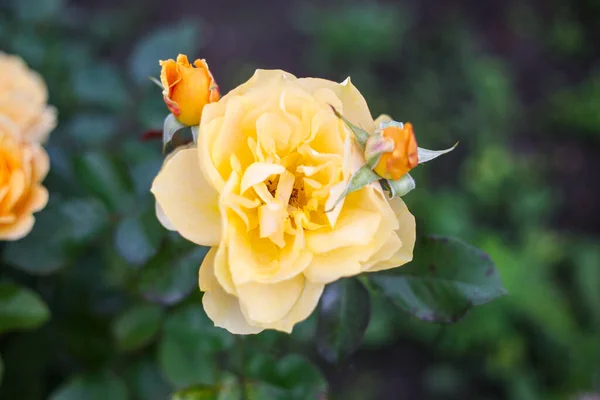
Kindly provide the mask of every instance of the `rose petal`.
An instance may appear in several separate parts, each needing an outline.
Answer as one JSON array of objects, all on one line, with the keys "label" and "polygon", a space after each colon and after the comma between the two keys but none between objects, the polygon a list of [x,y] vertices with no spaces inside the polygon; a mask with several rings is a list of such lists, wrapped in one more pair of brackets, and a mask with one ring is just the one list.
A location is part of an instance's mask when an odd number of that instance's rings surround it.
[{"label": "rose petal", "polygon": [[343,210],[339,217],[334,229],[328,227],[312,232],[306,233],[306,238],[309,249],[318,254],[325,253],[338,248],[343,247],[357,245],[363,245],[371,241],[380,224],[382,216],[377,212],[361,209],[352,209],[348,210]]},{"label": "rose petal", "polygon": [[31,215],[27,215],[20,218],[18,218],[15,223],[7,225],[0,225],[0,240],[16,240],[20,239],[24,237],[31,231],[33,227],[35,222],[35,218]]},{"label": "rose petal", "polygon": [[308,91],[312,93],[325,88],[332,90],[342,102],[342,110],[338,110],[351,122],[369,133],[373,133],[374,129],[374,123],[367,104],[363,96],[353,84],[349,77],[341,83],[337,83],[327,80],[316,78],[300,78],[297,82]]},{"label": "rose petal", "polygon": [[215,326],[223,328],[234,334],[254,334],[263,331],[261,327],[250,325],[242,313],[239,302],[237,298],[225,292],[216,279],[214,273],[214,266],[217,249],[213,247],[206,256],[200,268],[199,277],[199,285],[201,290],[205,291],[203,298],[203,307],[208,317],[214,322]]},{"label": "rose petal", "polygon": [[270,329],[274,329],[288,333],[291,333],[295,324],[300,322],[309,317],[316,307],[322,294],[324,288],[324,284],[315,284],[305,279],[304,289],[297,302],[296,303],[285,317],[278,321],[270,324],[263,324],[262,327]]},{"label": "rose petal", "polygon": [[246,170],[243,175],[240,187],[241,194],[243,194],[251,187],[261,182],[264,182],[269,176],[282,174],[285,170],[283,166],[275,164],[265,163],[252,163]]},{"label": "rose petal", "polygon": [[221,236],[221,220],[218,203],[218,193],[208,184],[200,170],[197,150],[193,148],[179,150],[169,159],[165,161],[163,167],[154,181],[151,190],[160,206],[171,223],[183,237],[200,245],[211,246],[219,244]]},{"label": "rose petal", "polygon": [[237,286],[242,311],[249,321],[261,324],[275,323],[285,317],[296,303],[303,292],[305,278],[301,275],[288,280],[270,284],[255,283],[253,282]]},{"label": "rose petal", "polygon": [[416,237],[416,224],[414,216],[410,213],[404,202],[399,198],[395,198],[390,201],[390,205],[396,216],[399,225],[395,233],[400,240],[402,245],[387,261],[381,262],[374,265],[366,270],[372,272],[398,267],[411,261],[413,257],[413,253]]}]

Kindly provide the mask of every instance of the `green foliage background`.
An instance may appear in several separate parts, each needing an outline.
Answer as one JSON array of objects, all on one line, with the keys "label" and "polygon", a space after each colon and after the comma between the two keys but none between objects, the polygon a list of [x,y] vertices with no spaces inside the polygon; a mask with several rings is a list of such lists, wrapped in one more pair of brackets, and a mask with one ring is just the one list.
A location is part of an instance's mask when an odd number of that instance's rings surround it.
[{"label": "green foliage background", "polygon": [[[129,1],[7,0],[0,2],[0,49],[20,55],[48,81],[51,103],[59,108],[59,125],[47,146],[53,164],[46,184],[52,193],[48,207],[39,214],[33,233],[22,241],[1,245],[0,298],[13,298],[15,284],[26,288],[13,310],[19,330],[0,333],[0,399],[166,399],[176,389],[191,388],[179,394],[179,399],[316,399],[328,388],[331,399],[565,399],[600,390],[600,191],[597,180],[600,139],[600,27],[600,4],[595,0],[410,2],[320,1],[195,2]],[[367,99],[374,115],[384,112],[414,125],[420,146],[445,149],[458,140],[462,143],[451,155],[413,171],[418,187],[405,198],[418,223],[419,232],[457,236],[487,251],[496,263],[509,296],[474,311],[454,326],[427,324],[396,310],[376,292],[371,299],[371,322],[359,351],[336,367],[316,354],[317,314],[297,327],[291,337],[270,331],[242,341],[212,326],[201,308],[196,271],[206,252],[159,227],[148,188],[162,161],[159,142],[139,140],[145,131],[160,128],[167,112],[158,90],[146,77],[159,74],[158,58],[174,58],[179,53],[206,58],[224,93],[247,79],[255,68],[283,68],[299,76],[318,76],[340,81],[349,75]]]}]

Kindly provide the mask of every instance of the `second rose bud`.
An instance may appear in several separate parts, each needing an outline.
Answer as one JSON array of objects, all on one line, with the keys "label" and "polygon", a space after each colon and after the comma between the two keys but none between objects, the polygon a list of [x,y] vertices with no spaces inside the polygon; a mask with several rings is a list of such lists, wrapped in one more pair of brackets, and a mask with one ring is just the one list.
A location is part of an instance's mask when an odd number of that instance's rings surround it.
[{"label": "second rose bud", "polygon": [[205,60],[196,60],[193,65],[189,63],[188,58],[184,55],[179,54],[176,61],[172,59],[159,62],[162,68],[160,77],[163,88],[163,95],[165,103],[171,112],[182,124],[190,126],[198,125],[200,121],[203,109],[205,105],[219,100],[220,96],[219,88],[214,79]]}]

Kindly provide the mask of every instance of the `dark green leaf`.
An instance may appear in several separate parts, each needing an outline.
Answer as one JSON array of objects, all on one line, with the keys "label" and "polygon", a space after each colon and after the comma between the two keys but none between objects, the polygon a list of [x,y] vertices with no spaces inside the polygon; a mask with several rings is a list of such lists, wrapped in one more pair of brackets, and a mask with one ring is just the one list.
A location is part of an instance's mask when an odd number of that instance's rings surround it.
[{"label": "dark green leaf", "polygon": [[151,342],[160,329],[163,318],[163,311],[161,307],[156,305],[145,304],[132,307],[117,317],[113,327],[113,331],[119,347],[124,350],[134,350],[142,347]]},{"label": "dark green leaf", "polygon": [[60,207],[60,212],[63,219],[62,223],[66,232],[66,236],[71,243],[79,244],[84,243],[93,239],[107,227],[109,220],[108,212],[102,203],[94,198],[83,198],[79,199],[71,199],[61,202]]},{"label": "dark green leaf", "polygon": [[296,354],[288,354],[277,362],[277,369],[285,386],[292,390],[294,399],[315,399],[327,390],[327,382],[317,367],[304,357]]},{"label": "dark green leaf", "polygon": [[[202,44],[198,20],[185,20],[174,25],[161,27],[155,30],[139,41],[137,45],[134,49],[129,64],[131,74],[138,83],[146,82],[150,83],[148,79],[149,76],[158,76],[160,72],[159,60],[163,60],[171,58],[175,59],[178,53],[186,54],[190,55],[195,50],[199,48]],[[175,48],[173,44],[177,44]]]},{"label": "dark green leaf", "polygon": [[4,365],[3,360],[1,354],[0,355],[0,386],[1,386],[4,373]]},{"label": "dark green leaf", "polygon": [[188,305],[176,311],[167,318],[163,335],[158,350],[159,363],[164,374],[175,387],[182,388],[200,384],[211,385],[218,382],[217,352],[224,350],[232,345],[232,336],[222,329],[216,328],[203,312],[201,303]]},{"label": "dark green leaf", "polygon": [[138,283],[138,291],[148,300],[162,304],[171,305],[179,302],[194,290],[198,290],[198,271],[202,261],[207,253],[208,249],[203,247],[194,246],[192,250],[179,254],[175,252],[167,251],[162,251],[143,268],[140,272],[140,277]]},{"label": "dark green leaf", "polygon": [[167,150],[167,146],[177,132],[187,127],[179,122],[174,115],[170,113],[166,117],[163,124],[163,135],[162,139],[163,145],[163,151]]},{"label": "dark green leaf", "polygon": [[327,386],[326,381],[317,368],[306,359],[301,356],[293,354],[288,355],[278,360],[266,354],[254,353],[248,361],[245,371],[248,378],[254,382],[254,389],[264,393],[265,398],[287,400],[305,400],[314,399],[326,392]]},{"label": "dark green leaf", "polygon": [[55,208],[49,207],[36,215],[36,221],[33,230],[28,236],[21,240],[13,242],[7,244],[3,253],[3,259],[8,264],[32,274],[40,275],[44,275],[52,273],[65,266],[71,259],[67,243],[67,235],[63,228],[64,221],[60,212]]},{"label": "dark green leaf", "polygon": [[112,115],[93,113],[82,113],[75,116],[59,128],[64,131],[79,145],[85,145],[91,147],[96,147],[102,145],[106,145],[117,133],[118,122],[116,117]]},{"label": "dark green leaf", "polygon": [[339,363],[359,347],[369,322],[370,312],[370,300],[368,291],[358,279],[344,279],[327,286],[321,298],[319,310],[319,318],[317,328],[317,348],[322,357],[333,363]]},{"label": "dark green leaf", "polygon": [[21,240],[8,243],[3,254],[4,262],[32,274],[43,275],[52,273],[68,264],[74,257],[74,251],[96,237],[108,224],[108,214],[102,203],[94,199],[73,199],[48,207],[36,216],[36,222],[32,231],[28,236]]},{"label": "dark green leaf", "polygon": [[128,386],[133,398],[137,400],[163,400],[168,399],[172,389],[163,376],[154,361],[149,357],[146,359],[142,360],[127,368],[126,375]]},{"label": "dark green leaf", "polygon": [[107,371],[101,371],[99,372],[77,376],[58,389],[50,396],[50,400],[120,400],[127,400],[127,391],[123,382],[111,372]]},{"label": "dark green leaf", "polygon": [[409,264],[399,268],[378,273],[370,276],[371,281],[397,306],[424,321],[451,323],[463,317],[468,310],[474,306],[485,304],[506,294],[495,266],[487,254],[456,239],[439,237],[429,237],[416,244],[413,261]]},{"label": "dark green leaf", "polygon": [[118,226],[115,235],[115,245],[119,254],[129,263],[135,265],[140,265],[145,263],[157,253],[161,241],[164,236],[165,232],[156,217],[154,207],[138,215],[132,215],[122,220]]},{"label": "dark green leaf", "polygon": [[80,102],[92,104],[118,110],[123,108],[127,101],[127,94],[118,69],[114,66],[109,64],[92,64],[80,69],[77,69],[73,77],[73,87],[75,94]]},{"label": "dark green leaf", "polygon": [[91,152],[83,155],[75,160],[75,170],[80,184],[91,193],[98,196],[114,211],[121,211],[126,210],[130,207],[132,199],[129,194],[129,185],[120,165],[115,158],[103,153],[95,152]]},{"label": "dark green leaf", "polygon": [[29,289],[25,288],[9,283],[0,283],[0,333],[12,330],[36,329],[48,320],[50,316],[50,311],[38,294]]},{"label": "dark green leaf", "polygon": [[128,168],[130,178],[134,185],[135,192],[140,196],[148,196],[152,182],[161,168],[163,162],[163,158],[159,146],[155,143],[132,141],[121,144],[124,158],[128,160]]}]

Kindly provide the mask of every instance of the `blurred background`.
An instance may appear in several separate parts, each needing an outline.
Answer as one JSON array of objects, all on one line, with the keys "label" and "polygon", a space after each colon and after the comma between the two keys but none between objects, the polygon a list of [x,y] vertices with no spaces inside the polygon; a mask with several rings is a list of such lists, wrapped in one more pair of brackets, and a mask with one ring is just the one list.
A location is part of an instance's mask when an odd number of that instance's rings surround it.
[{"label": "blurred background", "polygon": [[[51,193],[49,206],[38,215],[35,229],[24,241],[1,244],[0,278],[33,288],[49,306],[52,317],[38,329],[0,334],[0,351],[4,366],[0,400],[74,399],[167,399],[174,390],[197,385],[192,400],[221,387],[220,399],[245,398],[226,382],[240,382],[248,387],[247,399],[580,399],[600,392],[600,85],[600,2],[595,0],[314,1],[54,0],[0,0],[0,50],[19,55],[48,82],[51,103],[59,109],[59,123],[47,147],[53,163],[46,184]],[[366,98],[374,116],[384,112],[401,121],[412,121],[420,146],[439,150],[460,141],[459,148],[439,161],[414,170],[418,188],[405,198],[418,223],[419,233],[455,235],[489,252],[510,295],[473,311],[453,327],[428,324],[395,311],[384,299],[375,297],[367,336],[359,351],[339,366],[330,365],[315,353],[315,316],[295,328],[293,335],[268,332],[240,341],[213,326],[202,311],[197,285],[197,269],[206,252],[163,230],[154,217],[154,204],[148,188],[162,161],[160,140],[141,140],[144,132],[160,128],[167,113],[160,91],[147,77],[159,75],[158,59],[175,58],[180,53],[207,59],[223,93],[248,79],[255,68],[280,68],[299,76],[317,76],[342,82],[348,75]],[[246,363],[244,376],[239,375],[239,363]]]}]

